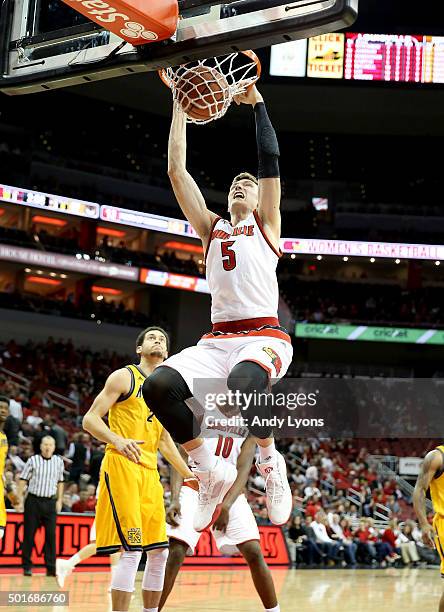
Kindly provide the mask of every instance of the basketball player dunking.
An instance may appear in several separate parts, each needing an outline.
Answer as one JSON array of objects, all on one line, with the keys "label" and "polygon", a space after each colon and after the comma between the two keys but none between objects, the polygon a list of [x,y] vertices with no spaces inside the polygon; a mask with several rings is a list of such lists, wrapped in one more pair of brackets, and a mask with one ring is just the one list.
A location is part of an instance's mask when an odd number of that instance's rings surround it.
[{"label": "basketball player dunking", "polygon": [[[441,561],[440,574],[444,579],[444,445],[441,445],[427,454],[422,464],[420,473],[416,483],[413,495],[413,502],[425,544],[436,548],[439,554]],[[427,493],[429,489],[433,506],[435,513],[432,526],[428,521],[425,502]],[[444,592],[440,598],[439,608],[439,612],[444,612]]]},{"label": "basketball player dunking", "polygon": [[[143,389],[144,398],[156,416],[176,441],[182,445],[196,466],[194,472],[199,480],[199,503],[194,522],[195,530],[202,531],[217,519],[220,505],[236,477],[236,468],[231,464],[216,457],[196,434],[200,430],[196,418],[185,402],[193,395],[194,379],[225,379],[229,390],[245,399],[267,391],[271,380],[284,376],[292,360],[292,345],[287,332],[279,326],[277,315],[279,298],[276,269],[280,254],[280,206],[279,149],[275,132],[268,117],[262,96],[254,86],[236,98],[236,102],[254,106],[259,164],[258,179],[247,173],[240,174],[233,180],[228,196],[229,221],[222,219],[208,209],[197,185],[186,169],[186,117],[179,107],[174,107],[169,143],[169,176],[177,199],[184,214],[202,240],[206,256],[206,273],[212,299],[211,317],[213,329],[195,345],[170,358],[145,381]],[[291,514],[292,502],[285,461],[275,448],[271,427],[261,425],[269,414],[269,407],[244,403],[240,408],[260,449],[259,471],[265,478],[269,519],[276,524],[284,524]],[[262,418],[258,426],[252,424],[254,415]]]}]

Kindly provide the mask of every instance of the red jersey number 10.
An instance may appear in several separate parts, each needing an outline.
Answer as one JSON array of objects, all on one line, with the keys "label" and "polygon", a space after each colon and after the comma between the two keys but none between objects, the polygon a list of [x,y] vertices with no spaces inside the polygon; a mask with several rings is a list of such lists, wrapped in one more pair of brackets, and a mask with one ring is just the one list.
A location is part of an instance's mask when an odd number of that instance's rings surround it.
[{"label": "red jersey number 10", "polygon": [[216,456],[221,456],[226,459],[228,458],[232,450],[234,441],[232,437],[225,437],[219,434],[218,441],[215,453]]}]

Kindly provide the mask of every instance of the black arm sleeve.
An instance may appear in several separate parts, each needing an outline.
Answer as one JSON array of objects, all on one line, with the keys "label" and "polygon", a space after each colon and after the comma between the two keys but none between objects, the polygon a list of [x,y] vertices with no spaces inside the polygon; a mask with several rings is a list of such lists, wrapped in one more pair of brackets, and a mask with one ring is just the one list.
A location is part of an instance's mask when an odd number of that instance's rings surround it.
[{"label": "black arm sleeve", "polygon": [[256,126],[256,134],[258,154],[258,178],[278,178],[280,175],[278,162],[280,154],[279,147],[275,131],[268,116],[264,102],[259,102],[254,107]]}]

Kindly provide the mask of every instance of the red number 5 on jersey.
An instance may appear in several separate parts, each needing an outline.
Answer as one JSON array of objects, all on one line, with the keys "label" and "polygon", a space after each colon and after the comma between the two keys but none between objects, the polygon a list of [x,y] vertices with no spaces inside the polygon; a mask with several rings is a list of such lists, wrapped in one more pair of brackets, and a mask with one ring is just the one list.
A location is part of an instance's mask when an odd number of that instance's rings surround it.
[{"label": "red number 5 on jersey", "polygon": [[224,270],[228,271],[232,271],[236,266],[236,256],[235,251],[231,248],[235,241],[226,241],[221,243],[222,261]]}]

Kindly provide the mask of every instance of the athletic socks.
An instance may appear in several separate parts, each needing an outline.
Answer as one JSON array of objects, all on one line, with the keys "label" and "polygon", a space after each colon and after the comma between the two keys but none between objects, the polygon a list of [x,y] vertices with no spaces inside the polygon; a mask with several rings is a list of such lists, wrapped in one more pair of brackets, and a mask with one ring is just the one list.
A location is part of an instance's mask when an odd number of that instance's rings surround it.
[{"label": "athletic socks", "polygon": [[265,612],[280,612],[280,608],[279,603],[276,607],[268,609],[265,609]]},{"label": "athletic socks", "polygon": [[203,442],[200,446],[190,451],[186,451],[196,465],[197,470],[202,471],[212,470],[215,466],[217,461],[216,455],[212,454],[208,447]]},{"label": "athletic socks", "polygon": [[70,565],[72,569],[78,564],[81,562],[81,559],[78,553],[75,553],[69,560],[69,565]]},{"label": "athletic socks", "polygon": [[158,612],[158,607],[154,608],[143,608],[143,612]]},{"label": "athletic socks", "polygon": [[[260,463],[265,463],[275,459],[276,453],[275,443],[273,439],[271,443],[271,444],[265,447],[258,445],[259,449],[260,457]],[[275,608],[273,611],[274,612]]]}]

